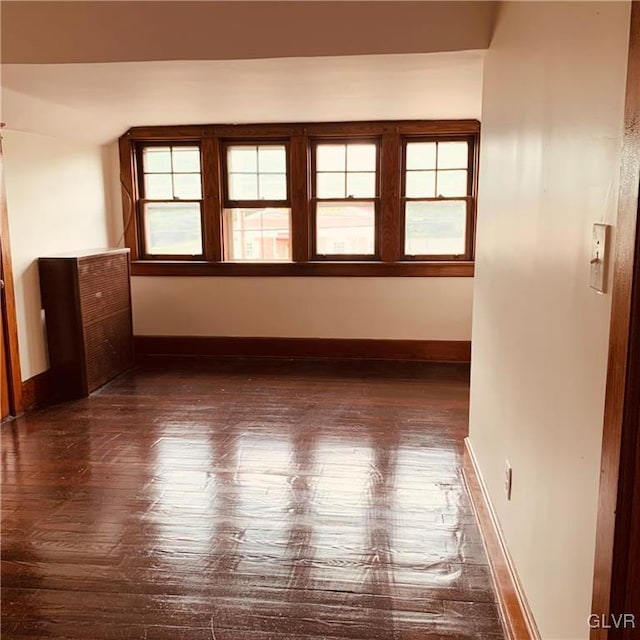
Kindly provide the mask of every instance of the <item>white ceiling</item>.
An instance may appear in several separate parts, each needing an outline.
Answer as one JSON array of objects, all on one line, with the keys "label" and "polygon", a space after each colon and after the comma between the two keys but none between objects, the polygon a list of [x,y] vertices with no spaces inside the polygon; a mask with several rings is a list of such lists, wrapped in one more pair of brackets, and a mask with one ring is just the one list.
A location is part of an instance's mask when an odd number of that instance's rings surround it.
[{"label": "white ceiling", "polygon": [[202,61],[139,62],[75,64],[8,64],[2,66],[2,119],[10,129],[104,143],[117,138],[130,127],[137,125],[399,119],[480,118],[483,50],[445,53]]}]

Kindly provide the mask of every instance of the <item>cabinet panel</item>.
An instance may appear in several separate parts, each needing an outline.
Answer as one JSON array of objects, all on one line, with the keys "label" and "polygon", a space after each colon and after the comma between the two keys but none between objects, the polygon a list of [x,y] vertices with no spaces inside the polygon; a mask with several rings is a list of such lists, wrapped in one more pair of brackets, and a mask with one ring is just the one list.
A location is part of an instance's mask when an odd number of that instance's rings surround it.
[{"label": "cabinet panel", "polygon": [[85,396],[133,365],[133,344],[130,293],[129,249],[81,252],[39,259],[42,304],[45,314],[51,371],[58,399],[76,398]]},{"label": "cabinet panel", "polygon": [[133,346],[131,331],[131,318],[128,310],[124,310],[85,327],[85,344],[87,383],[89,390],[94,390],[107,382],[131,366]]},{"label": "cabinet panel", "polygon": [[78,279],[81,309],[84,323],[90,323],[116,312],[128,309],[130,304],[128,281],[128,265],[127,256],[122,254],[115,255],[106,255],[86,258],[79,261],[79,274]]}]

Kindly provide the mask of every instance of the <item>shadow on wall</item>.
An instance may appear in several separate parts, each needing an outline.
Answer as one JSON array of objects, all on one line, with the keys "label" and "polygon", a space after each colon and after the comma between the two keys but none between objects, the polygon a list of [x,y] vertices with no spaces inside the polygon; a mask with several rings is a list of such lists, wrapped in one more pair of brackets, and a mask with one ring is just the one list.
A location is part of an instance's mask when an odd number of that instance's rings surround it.
[{"label": "shadow on wall", "polygon": [[25,345],[21,343],[21,352],[20,356],[22,368],[31,371],[37,371],[48,368],[48,349],[46,335],[46,322],[44,312],[41,306],[38,265],[38,259],[32,261],[22,273],[14,274],[16,282],[16,292],[18,297],[22,297],[22,304],[17,304],[18,314],[22,308],[24,315],[23,323],[26,327],[28,334],[32,336],[42,336],[42,340],[31,341],[28,350]]},{"label": "shadow on wall", "polygon": [[111,247],[124,247],[122,206],[121,197],[121,191],[119,179],[120,172],[118,142],[114,141],[101,147],[102,165],[102,169],[105,188],[104,193],[104,198],[105,210],[107,214],[107,226],[109,245]]}]

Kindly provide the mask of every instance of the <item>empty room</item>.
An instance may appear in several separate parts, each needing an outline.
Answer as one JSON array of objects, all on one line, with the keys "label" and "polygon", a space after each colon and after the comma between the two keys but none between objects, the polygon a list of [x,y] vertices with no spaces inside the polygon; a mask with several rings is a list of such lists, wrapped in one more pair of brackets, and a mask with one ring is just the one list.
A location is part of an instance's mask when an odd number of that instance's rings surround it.
[{"label": "empty room", "polygon": [[629,640],[640,636],[640,236],[637,232],[640,182],[640,2],[625,0],[604,2],[380,1],[2,0],[1,16],[1,517],[1,636],[9,640]]}]

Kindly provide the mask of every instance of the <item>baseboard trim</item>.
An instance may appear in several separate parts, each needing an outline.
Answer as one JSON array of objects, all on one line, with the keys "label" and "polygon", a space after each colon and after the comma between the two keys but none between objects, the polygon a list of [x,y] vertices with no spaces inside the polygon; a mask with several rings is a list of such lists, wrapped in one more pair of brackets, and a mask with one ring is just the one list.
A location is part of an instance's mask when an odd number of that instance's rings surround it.
[{"label": "baseboard trim", "polygon": [[490,500],[469,440],[465,437],[465,445],[463,455],[463,474],[488,556],[499,605],[508,640],[540,640],[540,635],[506,547],[505,541]]},{"label": "baseboard trim", "polygon": [[23,410],[28,410],[41,405],[46,405],[53,401],[54,394],[53,383],[50,373],[50,368],[22,382],[22,398]]},{"label": "baseboard trim", "polygon": [[209,356],[237,356],[260,357],[360,359],[428,361],[435,362],[470,363],[471,343],[466,341],[395,340],[256,337],[151,336],[135,336],[134,341],[137,356],[166,355]]}]

